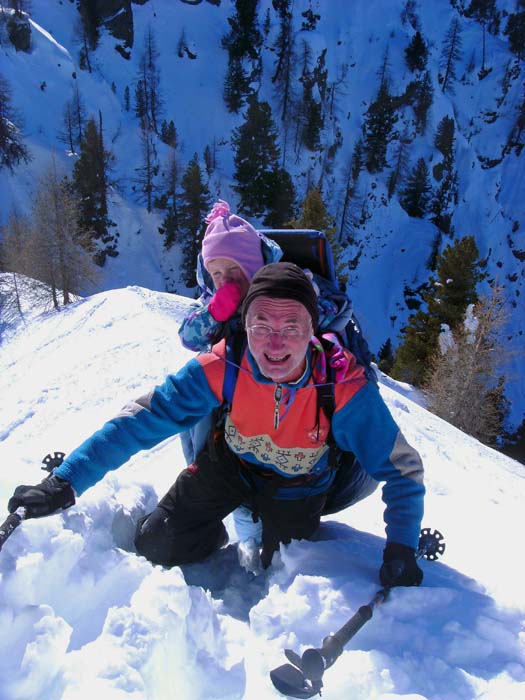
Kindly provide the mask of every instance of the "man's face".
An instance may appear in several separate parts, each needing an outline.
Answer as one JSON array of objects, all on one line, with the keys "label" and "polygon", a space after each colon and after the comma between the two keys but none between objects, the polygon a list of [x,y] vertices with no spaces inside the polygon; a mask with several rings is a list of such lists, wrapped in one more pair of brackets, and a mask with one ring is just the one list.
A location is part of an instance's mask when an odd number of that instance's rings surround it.
[{"label": "man's face", "polygon": [[246,324],[249,348],[261,372],[276,383],[297,381],[303,374],[306,364],[306,350],[313,331],[310,314],[300,302],[290,299],[277,299],[261,296],[255,298],[249,307],[246,320]]}]

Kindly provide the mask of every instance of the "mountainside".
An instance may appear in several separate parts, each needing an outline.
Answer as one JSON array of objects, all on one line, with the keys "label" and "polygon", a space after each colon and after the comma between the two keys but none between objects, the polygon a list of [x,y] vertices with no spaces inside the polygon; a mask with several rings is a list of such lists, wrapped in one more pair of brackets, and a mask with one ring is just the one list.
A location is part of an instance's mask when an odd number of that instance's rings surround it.
[{"label": "mountainside", "polygon": [[[504,284],[511,314],[504,341],[515,350],[523,350],[524,321],[521,298],[524,277],[525,177],[523,149],[523,58],[512,52],[504,30],[509,14],[520,11],[520,2],[497,0],[502,25],[495,35],[474,18],[465,16],[466,2],[386,0],[294,1],[292,29],[296,54],[292,85],[297,96],[303,88],[299,66],[306,51],[312,77],[311,98],[319,108],[322,123],[315,148],[297,148],[293,128],[280,120],[282,97],[272,80],[278,65],[277,41],[281,27],[278,8],[284,4],[261,0],[256,5],[262,43],[253,62],[261,69],[252,88],[270,104],[280,137],[282,163],[292,177],[299,203],[312,184],[319,184],[336,225],[349,275],[348,291],[375,354],[388,337],[394,345],[429,276],[429,260],[455,238],[474,234],[490,280]],[[142,161],[141,129],[132,105],[147,33],[152,32],[156,42],[163,118],[175,124],[179,144],[177,153],[182,171],[196,152],[204,167],[204,149],[212,148],[215,162],[207,182],[212,198],[222,197],[237,207],[231,133],[244,122],[245,110],[229,113],[223,98],[229,55],[220,42],[230,31],[236,3],[147,0],[143,2],[100,2],[95,4],[107,21],[101,24],[98,46],[90,55],[91,72],[80,68],[81,39],[77,4],[60,0],[33,0],[30,13],[31,42],[29,51],[15,50],[2,31],[1,73],[11,86],[13,105],[24,120],[24,139],[33,160],[12,170],[1,169],[0,226],[14,207],[29,212],[39,175],[49,166],[51,155],[69,173],[76,158],[59,139],[64,107],[77,86],[89,116],[102,117],[105,142],[114,154],[109,216],[116,224],[118,257],[107,260],[97,290],[133,285],[192,294],[177,276],[181,261],[178,243],[166,252],[159,230],[165,212],[154,208],[149,214],[139,196],[137,180]],[[434,144],[437,126],[446,116],[454,120],[457,200],[449,205],[451,237],[431,222],[430,212],[421,217],[409,216],[399,201],[408,173],[422,157],[429,171],[434,192],[441,186],[442,155]],[[385,154],[387,166],[374,173],[362,167],[349,192],[349,169],[370,108],[384,79],[395,101],[397,118]],[[426,67],[434,98],[423,123],[409,86],[426,73],[409,70],[404,53],[418,29],[429,51]],[[515,427],[523,419],[525,404],[523,360],[518,354],[507,369],[507,394],[512,403],[511,421]],[[462,44],[450,83],[443,58],[453,20],[457,20]],[[161,188],[171,148],[158,139],[155,145],[159,166],[157,184]],[[390,179],[398,164],[404,142],[404,170],[394,188]],[[126,87],[131,95],[131,107],[126,109]]]},{"label": "mountainside", "polygon": [[[228,520],[231,544],[203,563],[169,570],[152,565],[133,551],[133,532],[139,517],[152,509],[184,465],[179,439],[175,436],[135,457],[78,498],[76,505],[61,515],[23,522],[0,551],[0,700],[88,700],[98,696],[104,700],[243,700],[284,697],[273,688],[268,673],[285,662],[284,649],[317,646],[374,596],[384,540],[383,505],[380,491],[348,510],[325,519],[315,542],[297,541],[282,549],[267,572],[257,578],[238,567],[234,532]],[[421,408],[416,392],[383,376],[379,386],[388,406],[409,442],[419,450],[425,465],[426,496],[424,526],[442,531],[447,546],[440,562],[421,561],[425,585],[416,589],[395,589],[324,676],[323,700],[521,700],[525,689],[523,573],[515,536],[525,496],[524,466],[484,446]],[[175,371],[192,355],[180,347],[176,332],[189,300],[135,286],[96,294],[69,305],[59,313],[27,312],[27,322],[8,332],[0,349],[0,521],[7,512],[7,501],[18,483],[37,483],[43,475],[39,463],[48,452],[71,450],[126,404]]]}]

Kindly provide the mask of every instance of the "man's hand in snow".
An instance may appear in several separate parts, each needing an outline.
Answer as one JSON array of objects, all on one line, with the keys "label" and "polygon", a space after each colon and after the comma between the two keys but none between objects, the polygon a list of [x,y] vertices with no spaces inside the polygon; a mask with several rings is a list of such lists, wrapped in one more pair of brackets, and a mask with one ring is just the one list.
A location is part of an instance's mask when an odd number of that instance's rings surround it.
[{"label": "man's hand in snow", "polygon": [[394,542],[389,542],[386,546],[383,555],[383,564],[380,570],[379,576],[382,585],[386,587],[403,586],[417,586],[421,584],[423,577],[423,573],[416,561],[414,549],[405,545]]}]

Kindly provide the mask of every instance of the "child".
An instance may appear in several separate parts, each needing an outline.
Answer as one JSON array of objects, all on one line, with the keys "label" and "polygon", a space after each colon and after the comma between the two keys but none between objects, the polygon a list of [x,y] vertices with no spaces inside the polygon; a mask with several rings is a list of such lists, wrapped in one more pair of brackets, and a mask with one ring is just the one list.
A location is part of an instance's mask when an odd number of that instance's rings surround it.
[{"label": "child", "polygon": [[282,255],[279,246],[259,232],[247,221],[231,212],[227,202],[219,200],[213,207],[206,220],[208,226],[205,232],[197,267],[197,277],[202,290],[201,297],[180,326],[179,335],[182,343],[186,348],[196,351],[206,350],[227,334],[235,332],[240,326],[239,309],[255,271],[265,264],[278,261]]}]

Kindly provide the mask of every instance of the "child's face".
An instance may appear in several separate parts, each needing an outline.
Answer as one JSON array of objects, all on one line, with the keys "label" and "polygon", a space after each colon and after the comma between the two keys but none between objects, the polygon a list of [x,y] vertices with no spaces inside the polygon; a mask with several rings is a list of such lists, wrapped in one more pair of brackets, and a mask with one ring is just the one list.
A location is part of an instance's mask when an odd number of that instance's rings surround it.
[{"label": "child's face", "polygon": [[239,285],[241,289],[242,299],[246,295],[249,285],[248,279],[238,264],[232,260],[225,258],[217,258],[208,262],[207,268],[216,289],[219,289],[228,282],[233,282]]}]

